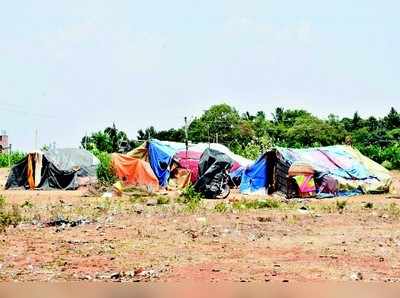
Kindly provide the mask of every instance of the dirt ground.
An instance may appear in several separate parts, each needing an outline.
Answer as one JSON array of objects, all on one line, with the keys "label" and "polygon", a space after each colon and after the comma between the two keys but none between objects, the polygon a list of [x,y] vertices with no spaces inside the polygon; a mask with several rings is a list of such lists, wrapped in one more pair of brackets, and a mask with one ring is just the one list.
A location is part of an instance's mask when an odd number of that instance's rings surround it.
[{"label": "dirt ground", "polygon": [[[395,196],[384,195],[352,197],[340,205],[341,199],[282,202],[275,198],[278,203],[272,207],[260,209],[242,208],[247,200],[236,193],[224,202],[203,202],[195,206],[188,205],[164,195],[146,197],[130,196],[107,198],[84,196],[84,191],[50,191],[0,191],[0,195],[7,198],[3,210],[19,210],[20,222],[14,226],[10,225],[0,235],[0,281],[77,281],[81,280],[126,282],[137,281],[251,281],[274,282],[350,280],[400,282],[400,200]],[[393,172],[396,186],[400,190],[400,172]],[[4,184],[7,171],[0,168],[0,184]]]}]

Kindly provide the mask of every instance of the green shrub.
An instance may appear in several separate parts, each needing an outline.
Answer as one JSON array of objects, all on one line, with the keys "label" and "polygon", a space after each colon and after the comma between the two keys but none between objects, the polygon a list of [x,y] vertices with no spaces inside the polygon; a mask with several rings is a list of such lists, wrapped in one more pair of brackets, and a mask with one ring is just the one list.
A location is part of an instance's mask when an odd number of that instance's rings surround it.
[{"label": "green shrub", "polygon": [[392,219],[399,219],[400,217],[400,207],[395,203],[393,202],[389,204],[389,206],[384,208],[384,209]]},{"label": "green shrub", "polygon": [[192,185],[187,187],[182,191],[181,198],[182,198],[181,202],[186,204],[194,201],[196,202],[200,202],[203,197],[203,195],[195,190],[193,186]]},{"label": "green shrub", "polygon": [[264,200],[243,200],[234,202],[232,206],[235,209],[240,209],[238,210],[245,209],[277,209],[281,207],[281,203],[277,200],[270,199],[266,199]]},{"label": "green shrub", "polygon": [[343,211],[345,208],[347,204],[347,201],[343,200],[337,200],[336,203],[336,208],[339,212],[343,212]]},{"label": "green shrub", "polygon": [[393,170],[394,168],[393,164],[392,163],[392,162],[386,160],[384,161],[383,161],[381,165],[387,169],[389,170]]},{"label": "green shrub", "polygon": [[25,157],[25,154],[21,152],[14,152],[10,154],[6,153],[1,153],[0,156],[0,168],[2,168],[12,166],[19,162],[20,161]]},{"label": "green shrub", "polygon": [[5,232],[6,228],[11,225],[15,227],[16,226],[22,221],[22,218],[20,210],[18,206],[13,204],[11,210],[8,210],[6,204],[6,199],[4,196],[0,195],[0,232]]},{"label": "green shrub", "polygon": [[400,169],[400,142],[397,142],[384,149],[383,152],[382,156],[384,160],[390,162],[390,166],[394,169]]},{"label": "green shrub", "polygon": [[392,143],[386,147],[382,147],[378,145],[374,144],[370,145],[357,144],[356,146],[360,151],[363,154],[377,162],[381,164],[386,168],[390,170],[395,169],[400,169],[400,142],[396,142]]},{"label": "green shrub", "polygon": [[165,205],[170,203],[170,198],[166,196],[158,196],[157,199],[157,204],[160,205]]},{"label": "green shrub", "polygon": [[200,207],[202,198],[203,198],[202,194],[196,191],[192,185],[187,187],[183,190],[181,195],[178,201],[186,205],[185,209],[190,212],[192,212],[196,210]]},{"label": "green shrub", "polygon": [[100,160],[100,164],[97,169],[97,177],[100,183],[106,185],[111,185],[117,181],[117,176],[116,178],[113,168],[112,170],[111,158],[110,154],[109,154],[105,152],[101,152],[97,150],[93,150],[92,153]]},{"label": "green shrub", "polygon": [[225,202],[221,202],[217,204],[216,204],[214,208],[214,210],[220,213],[224,213],[228,211],[228,206]]}]

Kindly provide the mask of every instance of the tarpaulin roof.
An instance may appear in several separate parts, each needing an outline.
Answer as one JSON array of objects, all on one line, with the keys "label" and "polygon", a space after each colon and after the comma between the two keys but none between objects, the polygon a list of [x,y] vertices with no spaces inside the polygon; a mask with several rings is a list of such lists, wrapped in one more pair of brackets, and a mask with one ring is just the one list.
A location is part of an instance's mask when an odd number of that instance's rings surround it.
[{"label": "tarpaulin roof", "polygon": [[90,152],[84,149],[68,148],[62,148],[58,149],[54,149],[43,152],[48,160],[52,162],[59,170],[68,171],[74,170],[78,170],[78,176],[84,177],[88,176],[93,177],[97,177],[96,172],[97,168],[100,163],[97,157]]},{"label": "tarpaulin roof", "polygon": [[112,156],[112,165],[117,177],[127,186],[147,186],[149,185],[155,188],[158,188],[159,182],[152,169],[149,163],[143,160],[131,157],[127,155],[120,154],[114,153]]},{"label": "tarpaulin roof", "polygon": [[240,187],[240,191],[243,193],[264,192],[262,193],[265,194],[265,189],[267,185],[268,181],[267,164],[267,157],[264,155],[262,155],[253,164],[247,167],[242,171],[242,175]]},{"label": "tarpaulin roof", "polygon": [[233,161],[237,163],[237,165],[232,166],[232,170],[236,170],[239,167],[245,167],[253,163],[254,162],[234,153],[227,147],[221,144],[217,143],[209,143],[211,144],[203,143],[198,143],[200,144],[196,144],[189,147],[191,151],[193,151],[204,152],[207,148],[215,150],[223,153],[230,157]]},{"label": "tarpaulin roof", "polygon": [[336,145],[337,146],[303,149],[299,149],[277,148],[277,151],[291,164],[297,161],[305,162],[309,164],[318,172],[327,173],[347,179],[358,179],[360,180],[370,178],[390,175],[388,171],[383,167],[362,155],[351,147],[350,146]]}]

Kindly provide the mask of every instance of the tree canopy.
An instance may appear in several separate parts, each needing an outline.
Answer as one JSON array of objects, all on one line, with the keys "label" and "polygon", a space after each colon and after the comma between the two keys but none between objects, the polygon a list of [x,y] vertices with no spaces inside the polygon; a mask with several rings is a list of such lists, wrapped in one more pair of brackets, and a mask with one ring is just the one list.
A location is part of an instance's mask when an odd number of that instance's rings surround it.
[{"label": "tree canopy", "polygon": [[[247,112],[242,114],[235,108],[227,104],[212,105],[199,116],[193,119],[188,128],[189,141],[194,143],[203,142],[219,142],[229,147],[235,152],[254,159],[267,148],[272,146],[293,147],[297,148],[323,146],[339,144],[348,144],[352,145],[371,158],[380,163],[384,163],[389,168],[400,168],[400,114],[392,107],[386,116],[382,118],[377,118],[373,116],[364,119],[356,112],[350,117],[341,118],[332,114],[325,119],[319,118],[304,110],[277,108],[271,114],[260,110],[254,114]],[[82,139],[82,146],[89,149],[96,148],[101,151],[112,152],[120,150],[121,144],[128,143],[133,147],[150,138],[154,138],[168,141],[185,142],[185,132],[184,127],[173,128],[157,131],[153,126],[138,130],[136,140],[129,140],[126,133],[118,130],[114,125]],[[271,117],[267,117],[268,113]]]}]

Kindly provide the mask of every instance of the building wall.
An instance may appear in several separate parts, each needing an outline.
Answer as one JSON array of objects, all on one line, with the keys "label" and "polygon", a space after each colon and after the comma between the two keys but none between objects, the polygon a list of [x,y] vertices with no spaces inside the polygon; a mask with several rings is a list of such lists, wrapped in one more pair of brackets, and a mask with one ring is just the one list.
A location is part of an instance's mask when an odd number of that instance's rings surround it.
[{"label": "building wall", "polygon": [[8,136],[6,135],[0,135],[0,151],[2,151],[6,149],[6,147],[7,149],[9,145],[8,142]]}]

